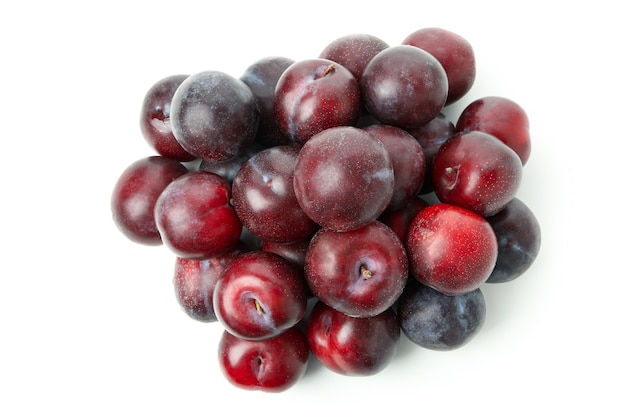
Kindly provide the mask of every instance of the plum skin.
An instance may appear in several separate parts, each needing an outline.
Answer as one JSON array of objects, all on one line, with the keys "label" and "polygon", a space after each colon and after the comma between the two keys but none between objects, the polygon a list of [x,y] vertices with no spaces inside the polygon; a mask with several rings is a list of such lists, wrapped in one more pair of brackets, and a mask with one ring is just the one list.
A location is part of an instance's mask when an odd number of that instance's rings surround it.
[{"label": "plum skin", "polygon": [[486,281],[493,270],[497,259],[497,240],[493,230],[485,218],[467,209],[444,203],[435,203],[421,210],[416,216],[409,227],[406,244],[410,265],[410,272],[418,281],[447,295],[457,295],[473,291]]}]

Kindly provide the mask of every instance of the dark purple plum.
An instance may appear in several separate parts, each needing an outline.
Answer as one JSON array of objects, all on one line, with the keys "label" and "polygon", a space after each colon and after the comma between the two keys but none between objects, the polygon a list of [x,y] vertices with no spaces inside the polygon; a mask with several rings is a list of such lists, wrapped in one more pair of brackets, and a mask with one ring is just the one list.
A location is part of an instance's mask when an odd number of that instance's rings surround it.
[{"label": "dark purple plum", "polygon": [[278,56],[268,56],[257,61],[250,65],[244,72],[240,78],[250,89],[255,96],[259,109],[259,124],[257,134],[256,141],[266,146],[286,145],[290,142],[289,138],[281,132],[277,125],[274,113],[274,98],[276,86],[278,80],[284,71],[296,61],[289,58]]},{"label": "dark purple plum", "polygon": [[417,30],[406,37],[402,44],[415,46],[428,52],[434,56],[441,64],[445,70],[449,84],[448,95],[446,105],[452,104],[464,96],[470,90],[474,83],[476,75],[476,65],[474,52],[470,43],[464,38],[458,34],[442,28],[434,27],[428,27]]},{"label": "dark purple plum", "polygon": [[245,162],[233,180],[232,191],[232,199],[233,205],[243,225],[260,239],[279,242],[294,242],[310,237],[319,227],[301,208],[295,195],[293,184],[294,170],[298,153],[292,146],[283,145],[269,148],[258,153]]},{"label": "dark purple plum", "polygon": [[354,33],[337,38],[326,46],[319,55],[319,58],[327,59],[339,63],[348,69],[354,76],[358,83],[366,66],[373,57],[383,50],[389,47],[388,43],[377,37],[363,33]]},{"label": "dark purple plum", "polygon": [[234,178],[239,171],[242,165],[259,152],[266,148],[262,146],[257,142],[254,142],[249,146],[240,154],[231,158],[222,160],[202,160],[199,165],[198,170],[201,171],[212,172],[221,176],[227,180],[232,185]]},{"label": "dark purple plum", "polygon": [[294,189],[298,202],[304,211],[310,218],[323,227],[338,231],[346,231],[356,229],[376,219],[388,206],[393,194],[394,176],[393,167],[390,156],[381,141],[361,129],[353,127],[336,127],[321,132],[307,141],[300,150],[294,171]]},{"label": "dark purple plum", "polygon": [[439,114],[445,105],[448,89],[448,83],[444,68],[433,56],[422,49],[407,45],[397,45],[385,49],[371,59],[363,72],[360,83],[363,101],[368,112],[383,124],[388,124],[407,129],[418,127],[427,123]]},{"label": "dark purple plum", "polygon": [[259,121],[259,112],[254,94],[244,82],[220,71],[205,71],[190,76],[182,82],[174,94],[171,105],[170,118],[172,130],[176,139],[186,151],[200,159],[207,160],[220,160],[232,158],[242,153],[244,149],[252,143],[257,133]]},{"label": "dark purple plum", "polygon": [[404,291],[397,304],[397,319],[404,334],[416,345],[429,349],[441,351],[447,351],[459,348],[465,345],[476,336],[484,324],[486,316],[486,304],[482,291],[478,288],[465,294],[452,296],[446,295],[432,288],[413,281]]},{"label": "dark purple plum", "polygon": [[505,208],[496,214],[486,218],[494,230],[498,243],[498,255],[495,267],[487,281],[489,283],[499,283],[512,281],[520,276],[529,269],[538,255],[541,245],[541,230],[537,218],[528,206],[518,198],[514,198]]},{"label": "dark purple plum", "polygon": [[168,157],[184,162],[193,161],[195,157],[184,150],[173,134],[170,121],[171,102],[175,92],[180,85],[189,75],[173,75],[165,78],[158,81],[149,89],[144,98],[140,113],[140,129],[145,139],[160,155]]},{"label": "dark purple plum", "polygon": [[135,161],[124,170],[116,182],[112,192],[110,205],[113,221],[121,232],[129,239],[134,242],[151,246],[157,246],[163,244],[162,239],[156,224],[154,213],[154,209],[157,199],[166,187],[175,179],[188,172],[187,168],[179,161],[171,158],[160,156],[150,156]]},{"label": "dark purple plum", "polygon": [[426,169],[425,155],[419,142],[410,134],[406,131],[400,128],[388,125],[378,124],[362,128],[367,132],[381,141],[390,155],[394,172],[394,185],[392,198],[389,204],[388,209],[398,208],[404,205],[414,197],[420,190],[424,181]]}]

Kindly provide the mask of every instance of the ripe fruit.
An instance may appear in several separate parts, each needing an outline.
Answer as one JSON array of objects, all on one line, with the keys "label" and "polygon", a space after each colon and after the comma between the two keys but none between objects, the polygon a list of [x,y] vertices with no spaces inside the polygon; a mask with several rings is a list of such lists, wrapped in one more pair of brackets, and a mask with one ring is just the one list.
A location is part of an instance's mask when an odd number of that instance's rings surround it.
[{"label": "ripe fruit", "polygon": [[181,83],[174,94],[171,105],[171,127],[176,139],[186,151],[198,158],[209,160],[220,160],[232,158],[240,154],[255,138],[259,122],[259,115],[255,97],[249,87],[239,79],[219,71],[205,71],[190,76]]},{"label": "ripe fruit", "polygon": [[445,29],[436,27],[421,28],[406,37],[402,44],[418,47],[432,54],[441,64],[445,70],[448,81],[448,91],[446,105],[452,104],[460,99],[470,90],[474,83],[476,75],[476,65],[474,53],[472,46],[466,39],[455,33]]},{"label": "ripe fruit", "polygon": [[346,126],[356,124],[360,111],[360,92],[358,83],[350,71],[338,63],[318,58],[300,61],[293,64],[283,72],[276,85],[274,101],[274,111],[278,128],[294,142],[304,143],[314,135],[326,129],[338,126]]},{"label": "ripe fruit", "polygon": [[351,316],[364,317],[376,315],[391,307],[401,294],[408,278],[408,261],[404,246],[400,240],[390,228],[382,223],[374,221],[358,229],[340,233],[329,229],[323,229],[316,233],[311,240],[305,259],[305,274],[308,285],[314,295],[326,304],[343,313]]},{"label": "ripe fruit", "polygon": [[351,72],[358,83],[365,68],[371,59],[380,52],[388,47],[388,43],[379,38],[369,34],[359,33],[354,33],[336,39],[326,46],[319,55],[319,58],[327,59],[342,65]]},{"label": "ripe fruit", "polygon": [[474,101],[463,110],[456,125],[457,132],[466,132],[477,130],[491,134],[499,139],[515,151],[525,166],[529,158],[531,150],[531,142],[529,130],[529,122],[527,114],[520,105],[510,99],[496,96],[488,96]]},{"label": "ripe fruit", "polygon": [[483,216],[491,216],[504,208],[515,196],[522,180],[523,168],[520,160],[513,150],[492,135],[477,131],[471,131],[466,133],[458,134],[450,138],[441,146],[434,159],[432,168],[433,188],[440,202],[452,204],[471,210]]},{"label": "ripe fruit", "polygon": [[223,332],[218,347],[218,362],[223,374],[233,385],[246,390],[256,390],[275,393],[285,391],[299,381],[307,369],[309,354],[308,344],[304,335],[298,328],[291,328],[283,333],[272,338],[261,341],[252,341],[239,338],[226,331]]},{"label": "ripe fruit", "polygon": [[173,75],[164,78],[155,83],[148,91],[145,96],[142,105],[140,113],[140,129],[145,139],[160,155],[172,158],[181,161],[193,161],[195,157],[182,148],[172,132],[170,119],[171,103],[173,95],[182,82],[189,76],[187,75]]},{"label": "ripe fruit", "polygon": [[417,283],[408,286],[398,301],[397,310],[397,316],[403,333],[414,343],[425,348],[444,351],[456,349],[468,343],[480,330],[485,322],[486,314],[486,305],[484,297],[479,288],[467,293],[452,296],[446,295],[430,287]]},{"label": "ripe fruit", "polygon": [[365,107],[371,115],[382,123],[396,126],[406,129],[418,127],[427,123],[440,113],[446,103],[448,88],[448,83],[445,71],[441,65],[433,56],[422,49],[407,45],[400,45],[387,48],[372,58],[364,70],[360,82]]},{"label": "ripe fruit", "polygon": [[473,212],[454,205],[440,203],[428,206],[420,211],[411,224],[408,232],[406,245],[412,274],[420,283],[434,288],[447,295],[457,295],[473,291],[486,281],[494,268],[497,256],[497,243],[495,235],[490,225],[484,218]]},{"label": "ripe fruit", "polygon": [[391,200],[393,193],[394,175],[392,162],[386,149],[380,141],[361,129],[353,127],[337,127],[322,131],[313,137],[300,149],[294,171],[294,189],[296,198],[302,209],[310,218],[323,227],[338,231],[347,231],[356,229],[376,219],[385,209]]},{"label": "ripe fruit", "polygon": [[362,318],[348,316],[328,306],[317,300],[310,314],[307,324],[306,335],[310,350],[315,357],[327,368],[339,374],[353,376],[364,376],[373,375],[382,371],[396,355],[401,334],[401,329],[393,311],[389,309],[375,316]]},{"label": "ripe fruit", "polygon": [[151,156],[136,161],[126,168],[119,177],[113,189],[110,203],[113,221],[121,232],[130,240],[145,245],[162,245],[162,239],[156,224],[154,213],[156,202],[163,190],[175,179],[188,172],[186,167],[176,160],[161,156]]},{"label": "ripe fruit", "polygon": [[293,181],[294,170],[298,153],[296,149],[290,146],[275,146],[259,152],[244,163],[233,180],[232,191],[233,205],[239,218],[247,229],[262,240],[281,242],[294,242],[310,237],[318,228],[317,224],[307,216],[298,203],[294,192]]},{"label": "ripe fruit", "polygon": [[208,259],[222,254],[234,248],[238,241],[242,230],[242,225],[233,208],[230,204],[231,192],[231,186],[225,179],[214,173],[199,171],[194,171],[181,176],[167,186],[157,200],[154,210],[156,224],[164,242],[177,256],[190,259]]},{"label": "ripe fruit", "polygon": [[307,300],[306,288],[298,269],[285,259],[273,253],[261,251],[253,251],[237,256],[223,273],[214,290],[213,303],[217,318],[229,332],[240,338],[250,340],[261,340],[273,337],[294,326],[303,318],[306,310]]}]

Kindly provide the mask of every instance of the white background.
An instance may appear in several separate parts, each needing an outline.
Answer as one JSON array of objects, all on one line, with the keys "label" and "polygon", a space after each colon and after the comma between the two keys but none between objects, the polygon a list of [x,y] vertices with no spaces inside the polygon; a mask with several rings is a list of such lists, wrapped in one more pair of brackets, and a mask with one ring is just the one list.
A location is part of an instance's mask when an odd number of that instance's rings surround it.
[{"label": "white background", "polygon": [[[606,1],[557,3],[368,1],[287,2],[131,1],[79,2],[15,2],[3,8],[0,23],[3,62],[0,66],[1,170],[0,238],[3,244],[0,287],[0,416],[62,415],[66,416],[213,415],[220,410],[251,415],[391,415],[401,411],[417,415],[570,415],[625,415],[623,375],[626,370],[624,337],[624,217],[619,203],[624,184],[624,32],[621,14]],[[334,38],[356,32],[373,34],[393,45],[401,42],[410,32],[426,26],[439,26],[457,32],[472,43],[477,59],[477,82],[464,100],[446,111],[454,119],[468,102],[486,95],[503,95],[523,105],[530,118],[533,148],[519,196],[536,214],[543,230],[541,254],[529,272],[514,282],[483,287],[489,310],[484,328],[470,344],[453,352],[430,352],[402,341],[397,358],[380,375],[352,379],[329,372],[313,361],[303,380],[288,391],[278,395],[244,391],[230,386],[219,372],[215,351],[222,328],[192,321],[177,307],[172,290],[173,257],[165,248],[142,247],[125,240],[112,223],[109,206],[110,192],[120,172],[133,161],[151,153],[138,128],[139,105],[150,85],[167,75],[217,69],[239,76],[251,62],[271,54],[299,60],[314,57]]]}]

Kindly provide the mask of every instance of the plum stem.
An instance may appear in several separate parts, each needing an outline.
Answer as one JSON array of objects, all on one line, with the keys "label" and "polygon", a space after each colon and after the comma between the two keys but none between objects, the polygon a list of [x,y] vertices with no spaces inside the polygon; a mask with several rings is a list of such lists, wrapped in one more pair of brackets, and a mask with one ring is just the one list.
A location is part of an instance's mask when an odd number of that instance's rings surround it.
[{"label": "plum stem", "polygon": [[373,274],[372,273],[367,267],[364,263],[360,267],[360,274],[366,279],[367,279],[371,278]]},{"label": "plum stem", "polygon": [[329,74],[330,73],[335,70],[335,64],[331,64],[327,66],[317,78],[322,78]]},{"label": "plum stem", "polygon": [[263,310],[258,300],[256,299],[254,299],[255,308],[256,308],[258,314],[261,315],[263,314]]}]

